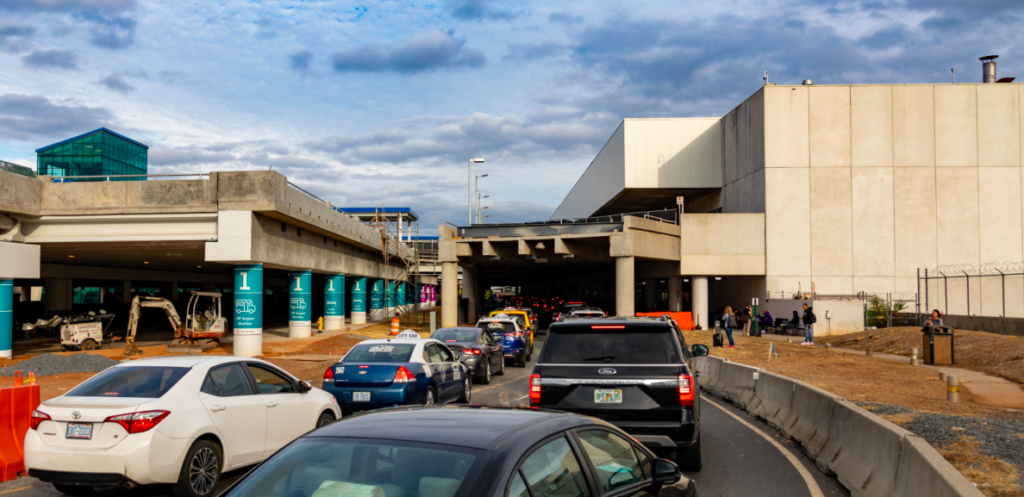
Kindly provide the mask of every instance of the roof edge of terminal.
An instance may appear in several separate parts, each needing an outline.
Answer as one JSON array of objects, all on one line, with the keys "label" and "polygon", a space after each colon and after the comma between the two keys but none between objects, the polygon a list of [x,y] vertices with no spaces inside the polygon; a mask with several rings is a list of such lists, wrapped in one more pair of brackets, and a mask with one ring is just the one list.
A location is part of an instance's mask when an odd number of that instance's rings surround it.
[{"label": "roof edge of terminal", "polygon": [[36,153],[38,153],[76,140],[88,136],[101,132],[105,132],[140,146],[148,150],[149,146],[138,141],[104,127],[103,127],[81,134],[35,150]]}]

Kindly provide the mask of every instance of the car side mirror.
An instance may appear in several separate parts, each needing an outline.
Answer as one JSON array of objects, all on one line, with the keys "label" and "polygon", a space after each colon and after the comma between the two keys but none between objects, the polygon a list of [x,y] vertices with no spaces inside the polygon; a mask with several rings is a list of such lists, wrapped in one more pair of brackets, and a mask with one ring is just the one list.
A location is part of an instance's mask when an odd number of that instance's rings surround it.
[{"label": "car side mirror", "polygon": [[312,389],[312,385],[309,382],[305,381],[300,381],[299,384],[299,393],[304,393],[308,392]]},{"label": "car side mirror", "polygon": [[679,467],[672,461],[665,459],[655,459],[653,462],[654,475],[653,479],[656,483],[667,486],[668,485],[673,485],[681,479],[681,473]]},{"label": "car side mirror", "polygon": [[707,356],[709,353],[709,349],[706,345],[702,344],[694,344],[692,347],[692,355],[697,356]]}]

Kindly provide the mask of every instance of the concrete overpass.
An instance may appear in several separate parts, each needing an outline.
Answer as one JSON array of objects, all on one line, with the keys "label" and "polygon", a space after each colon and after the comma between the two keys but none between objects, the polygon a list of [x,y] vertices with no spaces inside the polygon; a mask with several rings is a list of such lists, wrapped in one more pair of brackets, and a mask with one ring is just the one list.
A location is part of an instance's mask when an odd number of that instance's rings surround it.
[{"label": "concrete overpass", "polygon": [[[0,312],[0,335],[7,336],[12,304],[2,304],[13,297],[13,288],[44,287],[43,307],[46,311],[71,312],[75,280],[115,281],[121,302],[131,301],[133,281],[168,283],[170,299],[176,300],[180,283],[228,290],[239,300],[252,301],[252,305],[237,305],[234,317],[234,340],[236,355],[260,355],[264,297],[273,302],[286,293],[290,336],[309,336],[312,303],[298,300],[309,299],[314,275],[323,282],[325,329],[344,327],[346,314],[354,324],[385,317],[393,309],[408,310],[435,293],[436,279],[417,276],[411,250],[402,244],[287,181],[283,175],[273,171],[211,172],[196,179],[161,177],[146,181],[110,181],[55,182],[50,177],[30,178],[0,171],[0,281],[9,281],[0,291]],[[11,348],[0,337],[0,352]],[[21,291],[21,300],[32,293]]]}]

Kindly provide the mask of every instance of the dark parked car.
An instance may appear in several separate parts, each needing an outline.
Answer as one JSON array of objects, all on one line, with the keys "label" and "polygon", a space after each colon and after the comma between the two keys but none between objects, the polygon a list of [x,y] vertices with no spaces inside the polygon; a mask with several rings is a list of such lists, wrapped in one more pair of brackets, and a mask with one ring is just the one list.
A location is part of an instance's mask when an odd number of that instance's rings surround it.
[{"label": "dark parked car", "polygon": [[482,384],[489,384],[492,374],[503,375],[505,363],[503,345],[496,340],[492,334],[482,329],[470,327],[453,327],[438,329],[429,337],[444,342],[449,349],[462,359],[469,368],[475,382]]},{"label": "dark parked car", "polygon": [[700,393],[695,380],[693,356],[707,355],[708,347],[698,344],[689,350],[681,333],[670,318],[620,318],[571,319],[550,325],[544,347],[531,376],[529,397],[532,406],[562,410],[600,418],[611,422],[651,449],[676,450],[678,465],[689,472],[701,469],[700,428]]},{"label": "dark parked car", "polygon": [[587,497],[604,495],[648,497],[695,496],[695,483],[683,477],[675,463],[659,458],[608,422],[556,411],[508,408],[456,407],[414,408],[406,406],[352,416],[304,435],[271,457],[229,488],[222,497],[338,497],[350,495],[381,497]]}]

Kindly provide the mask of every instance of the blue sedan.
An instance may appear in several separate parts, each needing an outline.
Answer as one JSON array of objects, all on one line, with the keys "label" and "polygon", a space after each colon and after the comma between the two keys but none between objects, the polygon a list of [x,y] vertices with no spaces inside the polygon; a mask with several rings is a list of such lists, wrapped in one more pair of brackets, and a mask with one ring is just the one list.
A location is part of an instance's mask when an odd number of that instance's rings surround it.
[{"label": "blue sedan", "polygon": [[511,356],[515,361],[516,367],[525,367],[532,357],[532,353],[528,344],[529,339],[524,330],[520,329],[518,320],[507,317],[499,316],[495,317],[481,318],[476,327],[489,331],[496,340],[502,347],[506,358]]},{"label": "blue sedan", "polygon": [[355,346],[337,363],[329,367],[324,373],[322,389],[335,396],[344,414],[403,405],[426,405],[470,402],[472,383],[468,367],[453,354],[442,342],[432,339],[381,339],[363,341]]}]

